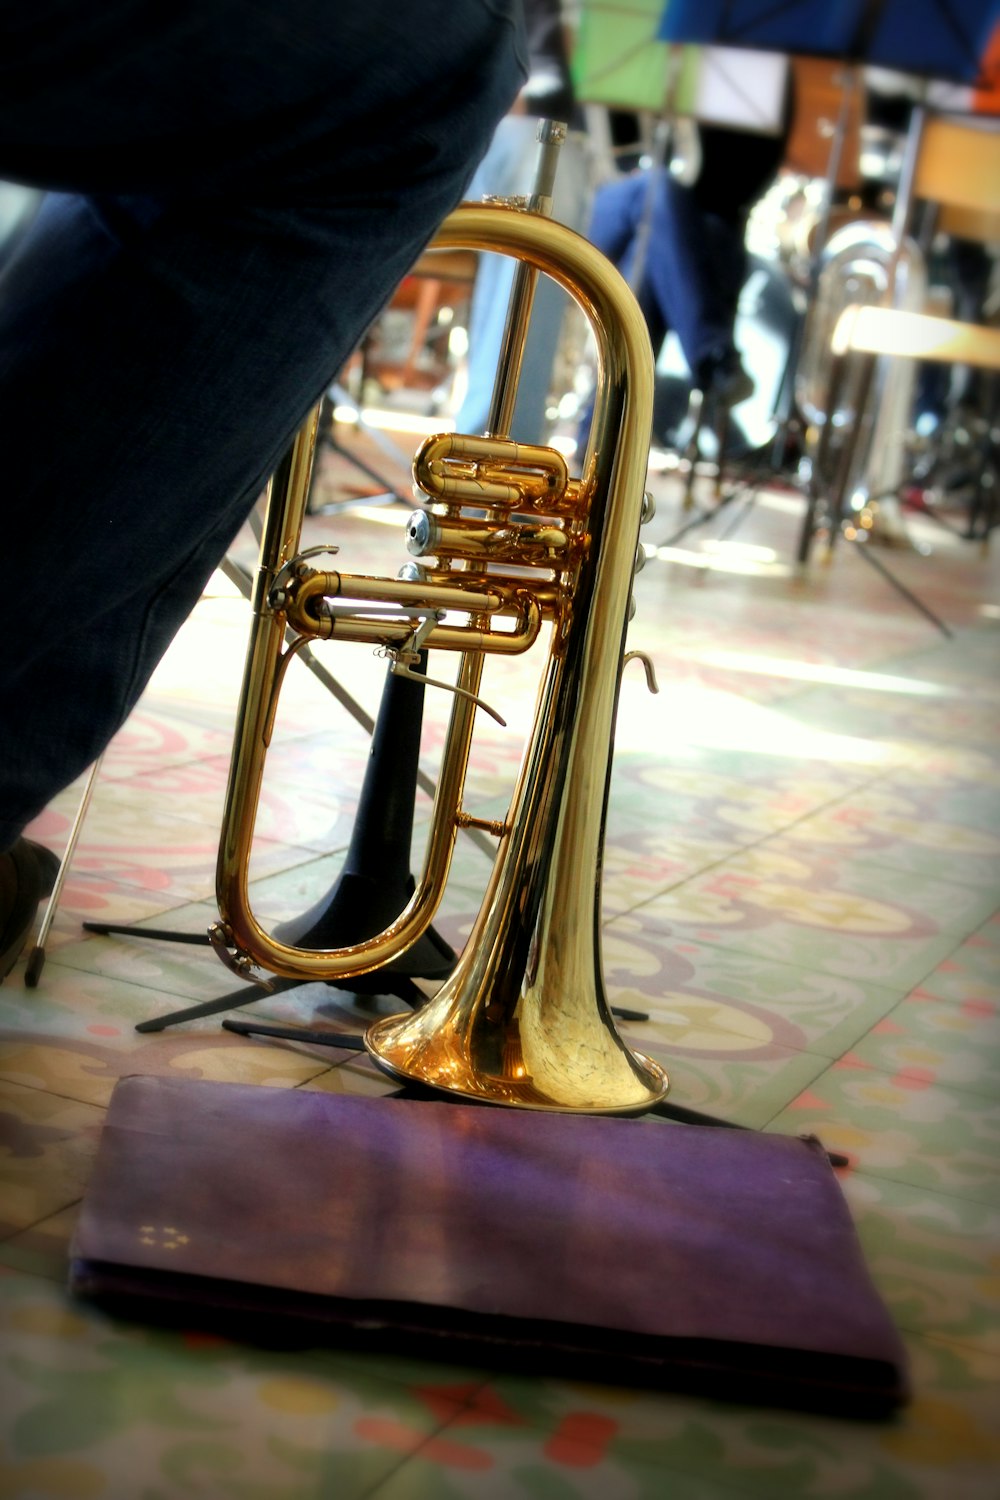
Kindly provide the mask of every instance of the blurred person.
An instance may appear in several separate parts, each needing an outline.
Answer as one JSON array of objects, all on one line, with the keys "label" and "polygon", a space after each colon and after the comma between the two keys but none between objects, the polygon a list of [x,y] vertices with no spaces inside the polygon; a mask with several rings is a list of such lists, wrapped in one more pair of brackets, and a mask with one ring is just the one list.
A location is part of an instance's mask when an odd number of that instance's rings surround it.
[{"label": "blurred person", "polygon": [[100,754],[128,715],[300,424],[462,192],[526,73],[519,0],[371,0],[350,9],[319,0],[173,0],[121,0],[109,8],[72,0],[0,1],[0,178],[45,189],[48,197],[0,277],[0,448],[4,456],[4,584],[0,607],[0,980],[13,966],[58,868],[54,855],[24,837],[26,825]]},{"label": "blurred person", "polygon": [[[530,195],[538,154],[537,127],[542,118],[564,123],[569,132],[560,152],[553,193],[552,218],[582,232],[590,204],[590,169],[581,113],[576,104],[569,63],[569,48],[561,0],[523,0],[527,34],[529,76],[510,113],[498,124],[489,147],[470,185],[468,197]],[[486,429],[515,267],[512,257],[484,253],[479,259],[470,313],[466,387],[455,420],[458,431],[476,434]],[[567,295],[547,277],[539,276],[511,424],[511,435],[525,443],[543,443],[547,429],[546,413],[565,309],[570,305]]]},{"label": "blurred person", "polygon": [[776,177],[784,157],[790,109],[786,101],[784,129],[776,136],[700,123],[690,135],[695,150],[683,177],[666,165],[645,166],[598,187],[587,237],[619,268],[632,287],[645,317],[655,355],[669,331],[675,332],[690,373],[692,387],[728,407],[748,398],[754,391],[753,377],[743,366],[735,340],[734,326],[740,296],[747,272],[746,232],[750,212]]}]

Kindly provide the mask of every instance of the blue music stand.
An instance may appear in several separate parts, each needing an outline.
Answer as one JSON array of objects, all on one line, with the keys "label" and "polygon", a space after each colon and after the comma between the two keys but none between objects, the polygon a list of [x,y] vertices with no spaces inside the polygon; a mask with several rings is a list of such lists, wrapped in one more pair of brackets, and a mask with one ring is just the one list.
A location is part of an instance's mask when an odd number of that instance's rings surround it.
[{"label": "blue music stand", "polygon": [[999,0],[667,0],[658,32],[661,39],[672,43],[713,44],[767,50],[871,64],[934,79],[975,85],[981,78],[981,62],[1000,19]]}]

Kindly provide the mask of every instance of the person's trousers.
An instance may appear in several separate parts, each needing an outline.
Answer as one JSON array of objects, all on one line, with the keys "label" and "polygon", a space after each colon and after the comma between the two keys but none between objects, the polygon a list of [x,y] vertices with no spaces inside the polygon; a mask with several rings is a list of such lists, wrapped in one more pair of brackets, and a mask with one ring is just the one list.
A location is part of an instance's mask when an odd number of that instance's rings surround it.
[{"label": "person's trousers", "polygon": [[71,0],[0,1],[0,176],[51,191],[0,280],[0,428],[3,582],[0,592],[0,850],[98,755],[121,724],[248,513],[293,433],[462,192],[525,74],[513,0],[379,0],[348,8],[318,0],[247,4],[242,0],[119,0],[106,7]]},{"label": "person's trousers", "polygon": [[633,288],[645,318],[655,353],[669,330],[674,331],[695,382],[734,351],[733,326],[746,268],[743,219],[737,216],[731,221],[703,211],[692,189],[676,181],[666,169],[658,168],[620,178],[601,186],[595,195],[588,238],[617,266]]}]

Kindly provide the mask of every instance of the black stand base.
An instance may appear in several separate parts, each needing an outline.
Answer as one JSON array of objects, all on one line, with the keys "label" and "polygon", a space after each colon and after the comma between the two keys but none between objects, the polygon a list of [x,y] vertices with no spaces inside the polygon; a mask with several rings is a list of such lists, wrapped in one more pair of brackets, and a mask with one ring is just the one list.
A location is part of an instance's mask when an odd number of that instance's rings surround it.
[{"label": "black stand base", "polygon": [[[363,1036],[334,1033],[328,1030],[277,1027],[236,1020],[227,1020],[222,1023],[224,1030],[246,1037],[259,1036],[275,1039],[296,1041],[307,1044],[361,1052],[366,1051]],[[661,1100],[644,1112],[679,1123],[721,1128],[747,1130],[753,1128],[734,1124],[730,1121],[676,1104]],[[422,1100],[439,1100],[442,1096],[441,1092],[418,1082],[406,1082],[393,1091],[393,1097]],[[833,1166],[846,1166],[850,1161],[845,1155],[827,1152],[828,1158]],[[447,1095],[453,1102],[468,1103],[477,1102],[461,1096]]]},{"label": "black stand base", "polygon": [[[331,892],[303,915],[274,929],[276,938],[290,945],[306,948],[340,948],[383,930],[405,907],[414,888],[410,875],[401,890],[346,869]],[[451,971],[457,955],[432,927],[397,961],[369,975],[353,976],[341,985],[331,981],[329,987],[359,995],[388,995],[416,1008],[426,998],[413,982],[416,977],[442,982]],[[241,1007],[270,995],[299,987],[307,981],[277,977],[262,985],[244,986],[215,999],[136,1024],[136,1032],[156,1032],[178,1024]],[[139,938],[209,946],[208,935],[99,923],[84,923],[84,930],[105,935],[112,933]]]},{"label": "black stand base", "polygon": [[[392,966],[368,976],[355,976],[341,985],[329,985],[348,994],[393,997],[415,1009],[427,998],[414,982],[414,978],[445,979],[454,960],[454,953],[434,929],[430,929],[399,962],[400,966],[413,955],[416,962],[410,973]],[[155,1033],[175,1025],[240,1008],[272,994],[282,993],[301,986],[308,981],[274,977],[266,985],[247,985],[217,998],[137,1023],[135,1030],[140,1033]],[[83,930],[100,935],[122,935],[136,938],[210,947],[207,935],[98,922],[84,922]],[[329,1032],[315,1032],[296,1027],[265,1028],[247,1023],[223,1022],[224,1028],[247,1035],[258,1034],[313,1043],[351,1045],[350,1040],[335,1044]],[[648,1013],[629,1008],[611,1006],[612,1014],[621,1021],[648,1021]],[[330,941],[316,946],[338,946]]]}]

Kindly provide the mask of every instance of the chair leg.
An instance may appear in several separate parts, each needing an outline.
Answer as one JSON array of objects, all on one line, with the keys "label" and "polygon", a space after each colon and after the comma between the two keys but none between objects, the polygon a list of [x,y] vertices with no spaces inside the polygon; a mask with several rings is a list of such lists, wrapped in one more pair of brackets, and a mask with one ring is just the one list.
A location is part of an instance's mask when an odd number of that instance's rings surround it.
[{"label": "chair leg", "polygon": [[826,402],[827,410],[817,450],[812,461],[806,513],[801,531],[797,556],[798,565],[803,569],[808,563],[821,512],[825,510],[828,528],[825,556],[828,562],[844,519],[846,494],[860,430],[871,386],[875,359],[867,358],[861,370],[853,427],[846,433],[832,478],[827,477],[833,453],[833,416],[838,406],[845,382],[847,367],[845,354],[832,359]]},{"label": "chair leg", "polygon": [[705,415],[705,398],[701,391],[694,389],[690,392],[688,413],[693,423],[693,428],[681,456],[687,464],[687,469],[682,507],[685,511],[694,507],[694,484],[696,476],[696,468],[700,447],[700,437]]},{"label": "chair leg", "polygon": [[723,468],[725,451],[729,433],[730,417],[730,407],[724,403],[720,403],[715,413],[714,430],[717,449],[716,468],[714,487],[714,496],[716,504],[721,504],[723,496]]},{"label": "chair leg", "polygon": [[833,487],[833,502],[830,509],[830,522],[826,553],[832,554],[833,548],[846,520],[846,503],[852,468],[864,425],[869,419],[869,404],[877,359],[873,354],[854,357],[860,359],[859,372],[855,401],[855,412],[851,436],[843,445]]}]

